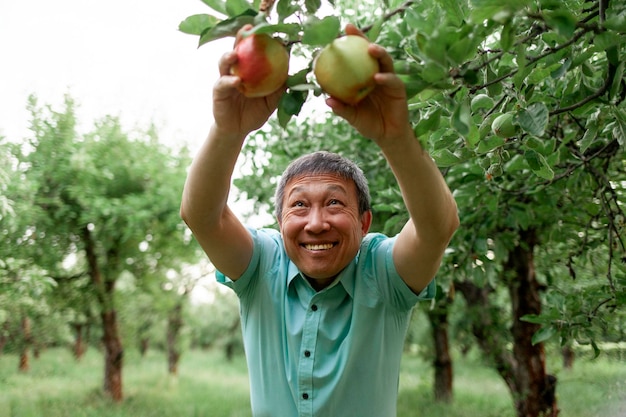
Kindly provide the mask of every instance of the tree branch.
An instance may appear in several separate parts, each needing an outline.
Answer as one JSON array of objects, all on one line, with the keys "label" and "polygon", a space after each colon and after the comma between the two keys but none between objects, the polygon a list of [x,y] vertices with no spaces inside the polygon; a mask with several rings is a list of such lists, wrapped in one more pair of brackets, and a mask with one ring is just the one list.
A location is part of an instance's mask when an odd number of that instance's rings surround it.
[{"label": "tree branch", "polygon": [[[417,0],[408,0],[397,8],[390,11],[383,16],[383,20],[387,20],[394,16],[403,12],[407,10],[417,2]],[[361,28],[362,33],[366,33],[371,30],[374,26],[374,24],[370,24]]]}]

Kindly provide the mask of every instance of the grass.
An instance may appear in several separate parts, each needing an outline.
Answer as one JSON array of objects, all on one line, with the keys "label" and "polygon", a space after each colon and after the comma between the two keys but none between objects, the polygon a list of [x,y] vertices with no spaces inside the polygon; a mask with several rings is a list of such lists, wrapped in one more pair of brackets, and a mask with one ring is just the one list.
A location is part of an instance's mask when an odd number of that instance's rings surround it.
[{"label": "grass", "polygon": [[[233,362],[226,362],[220,352],[191,351],[183,354],[178,377],[169,376],[166,371],[165,355],[153,351],[143,359],[132,353],[126,354],[124,375],[124,403],[114,405],[102,393],[102,358],[98,351],[91,349],[80,363],[75,362],[67,350],[53,349],[43,353],[40,359],[31,361],[31,372],[17,373],[17,356],[9,354],[0,356],[0,417],[246,417],[250,417],[246,365],[243,357],[236,357]],[[407,355],[404,359],[398,403],[398,417],[428,416],[463,417],[515,417],[508,390],[494,371],[471,359],[455,361],[454,401],[448,405],[435,403],[432,398],[432,369],[419,357]],[[626,415],[626,364],[622,361],[601,358],[594,361],[579,358],[572,371],[557,370],[560,417],[617,417]]]}]

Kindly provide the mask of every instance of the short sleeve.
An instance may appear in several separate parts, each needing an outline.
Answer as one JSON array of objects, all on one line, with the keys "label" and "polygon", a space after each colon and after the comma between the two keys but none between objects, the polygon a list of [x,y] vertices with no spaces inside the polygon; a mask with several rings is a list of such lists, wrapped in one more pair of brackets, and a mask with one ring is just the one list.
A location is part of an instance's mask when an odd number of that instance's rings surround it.
[{"label": "short sleeve", "polygon": [[[239,279],[234,281],[219,271],[215,272],[216,281],[234,290],[240,299],[253,286],[255,279],[253,278],[260,274],[260,269],[271,265],[274,258],[274,252],[271,248],[277,248],[280,237],[280,233],[276,230],[272,229],[262,229],[258,230],[251,227],[247,227],[249,233],[252,238],[252,257],[246,269]],[[264,257],[269,258],[264,260]]]},{"label": "short sleeve", "polygon": [[396,241],[395,237],[390,238],[384,235],[376,233],[372,233],[367,236],[363,249],[365,250],[366,262],[371,269],[372,273],[372,278],[383,300],[402,311],[411,309],[417,302],[429,300],[435,297],[436,293],[436,284],[435,279],[431,280],[427,287],[418,294],[414,293],[411,289],[404,281],[396,270],[393,260],[393,247]]}]

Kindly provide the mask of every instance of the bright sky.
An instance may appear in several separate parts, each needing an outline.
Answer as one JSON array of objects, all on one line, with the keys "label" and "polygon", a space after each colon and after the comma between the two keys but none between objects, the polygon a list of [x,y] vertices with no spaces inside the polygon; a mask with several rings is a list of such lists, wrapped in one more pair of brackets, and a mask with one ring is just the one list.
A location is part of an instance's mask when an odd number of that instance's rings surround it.
[{"label": "bright sky", "polygon": [[197,37],[178,32],[178,24],[189,15],[212,11],[199,0],[1,0],[0,5],[0,135],[15,141],[26,137],[29,117],[26,107],[27,97],[34,92],[41,104],[51,104],[59,110],[65,93],[69,93],[78,103],[78,117],[85,130],[90,130],[94,120],[109,114],[120,116],[126,127],[147,127],[151,121],[155,122],[164,141],[169,143],[184,142],[195,148],[203,141],[212,120],[211,90],[217,76],[217,58],[232,47],[233,39],[226,39],[197,48]]}]

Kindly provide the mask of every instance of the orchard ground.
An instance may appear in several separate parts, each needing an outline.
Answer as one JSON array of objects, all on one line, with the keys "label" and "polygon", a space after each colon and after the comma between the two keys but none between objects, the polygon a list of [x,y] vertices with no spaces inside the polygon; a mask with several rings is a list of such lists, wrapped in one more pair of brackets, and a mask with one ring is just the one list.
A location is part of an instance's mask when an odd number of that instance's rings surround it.
[{"label": "orchard ground", "polygon": [[[182,358],[177,378],[167,374],[166,356],[163,352],[151,351],[143,358],[129,348],[125,358],[123,387],[125,398],[122,404],[113,405],[102,395],[102,355],[92,347],[80,362],[76,362],[68,349],[54,348],[43,352],[39,359],[32,359],[30,372],[22,373],[17,372],[18,356],[9,352],[0,357],[0,417],[18,416],[23,417],[65,417],[160,417],[165,416],[250,417],[248,382],[245,360],[241,354],[230,362],[226,361],[221,350],[200,351],[196,350],[185,352]],[[434,403],[432,391],[432,369],[424,357],[407,353],[403,359],[397,417],[434,416],[459,417],[515,417],[508,391],[498,375],[473,355],[455,357],[454,401],[450,405]],[[626,417],[626,371],[625,352],[621,351],[621,359],[605,354],[594,360],[584,353],[579,356],[572,370],[561,369],[558,357],[551,358],[549,368],[559,379],[557,391],[562,417]]]}]

